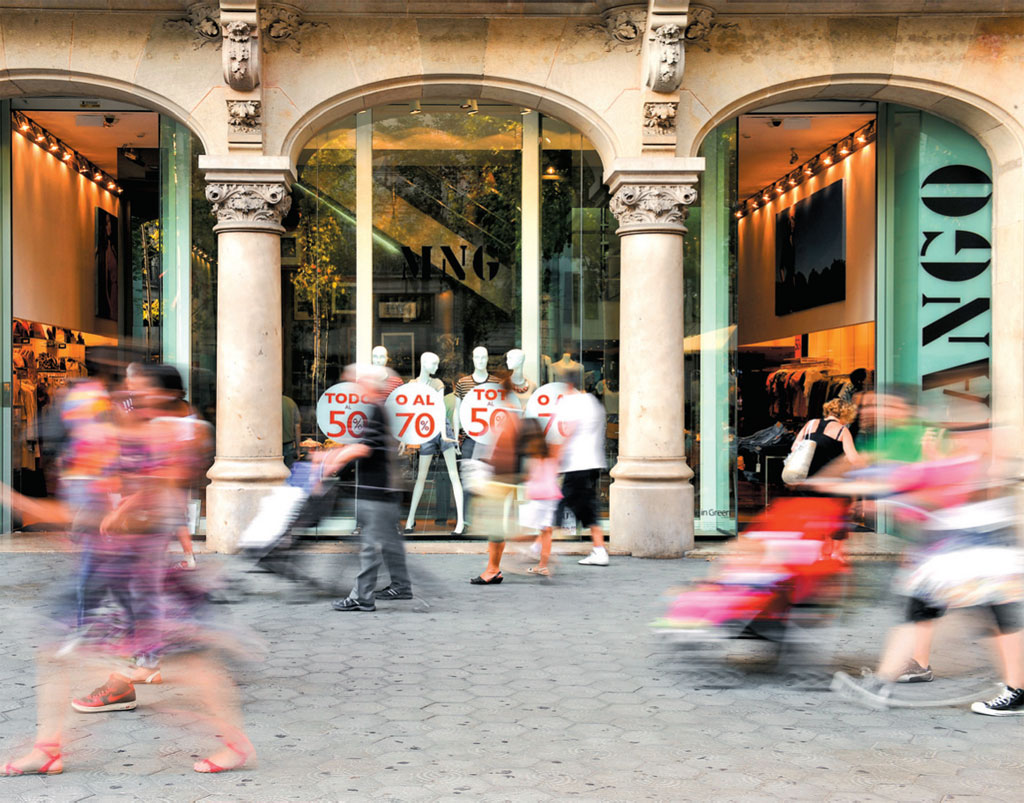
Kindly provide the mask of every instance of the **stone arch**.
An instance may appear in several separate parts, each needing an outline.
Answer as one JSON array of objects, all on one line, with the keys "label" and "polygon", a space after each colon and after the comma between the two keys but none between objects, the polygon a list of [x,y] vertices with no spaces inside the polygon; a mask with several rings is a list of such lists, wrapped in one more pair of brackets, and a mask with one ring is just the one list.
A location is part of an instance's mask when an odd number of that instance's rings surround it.
[{"label": "stone arch", "polygon": [[701,125],[678,133],[677,154],[695,156],[706,136],[720,124],[736,116],[770,104],[812,99],[859,100],[897,103],[932,113],[957,125],[975,137],[988,152],[993,167],[993,240],[992,244],[993,290],[992,306],[993,356],[992,362],[993,420],[1017,433],[1024,432],[1024,339],[1020,335],[1020,308],[1024,301],[1024,209],[1019,188],[1024,181],[1024,127],[1009,111],[973,93],[951,85],[914,77],[863,74],[846,76],[818,76],[767,86],[719,104]]},{"label": "stone arch", "polygon": [[606,170],[621,153],[621,144],[611,125],[596,112],[573,98],[536,85],[511,80],[474,76],[416,76],[361,86],[336,96],[312,108],[295,123],[281,141],[279,153],[288,157],[293,165],[297,162],[301,149],[309,140],[332,122],[362,110],[387,103],[397,103],[445,97],[465,97],[529,107],[572,125],[589,139],[597,151]]},{"label": "stone arch", "polygon": [[206,153],[211,153],[212,141],[208,133],[188,111],[161,94],[138,85],[94,74],[47,70],[10,70],[0,80],[0,98],[60,96],[78,96],[97,97],[145,106],[156,112],[172,117],[189,128],[199,139]]},{"label": "stone arch", "polygon": [[956,124],[976,137],[988,151],[994,166],[1010,163],[1024,157],[1024,127],[1009,113],[990,101],[954,86],[916,78],[885,75],[857,75],[853,76],[819,76],[763,87],[722,104],[703,125],[690,131],[679,131],[677,153],[695,156],[706,136],[722,122],[768,104],[814,99],[857,100],[899,103],[927,111]]}]

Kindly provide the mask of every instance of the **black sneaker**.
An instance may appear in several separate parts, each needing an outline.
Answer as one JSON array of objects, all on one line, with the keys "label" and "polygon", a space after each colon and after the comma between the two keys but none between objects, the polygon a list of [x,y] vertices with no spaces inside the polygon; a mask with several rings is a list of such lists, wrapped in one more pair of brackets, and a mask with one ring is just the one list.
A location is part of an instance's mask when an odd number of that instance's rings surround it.
[{"label": "black sneaker", "polygon": [[391,585],[375,592],[375,599],[382,600],[409,600],[413,599],[413,595],[411,591],[398,591]]},{"label": "black sneaker", "polygon": [[364,611],[366,612],[375,611],[375,605],[362,603],[350,597],[336,600],[332,602],[333,609],[339,611]]},{"label": "black sneaker", "polygon": [[906,683],[929,682],[933,680],[933,674],[930,665],[926,667],[922,667],[915,659],[911,658],[901,670],[896,679],[896,683]]},{"label": "black sneaker", "polygon": [[972,704],[971,710],[976,713],[991,716],[1005,716],[1024,715],[1024,688],[1013,689],[1007,685],[1002,694],[986,702],[976,702]]}]

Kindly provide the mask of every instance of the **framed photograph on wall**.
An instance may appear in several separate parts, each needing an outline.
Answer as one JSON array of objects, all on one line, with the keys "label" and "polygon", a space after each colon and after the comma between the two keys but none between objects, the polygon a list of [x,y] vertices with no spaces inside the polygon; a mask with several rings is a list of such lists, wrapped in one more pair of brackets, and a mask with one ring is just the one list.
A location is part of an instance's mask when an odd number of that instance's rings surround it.
[{"label": "framed photograph on wall", "polygon": [[400,332],[388,333],[381,333],[381,344],[387,349],[389,357],[389,367],[404,378],[415,376],[415,347],[414,332]]},{"label": "framed photograph on wall", "polygon": [[119,236],[118,217],[103,209],[96,206],[95,216],[94,258],[96,281],[96,296],[95,317],[113,321],[118,321]]},{"label": "framed photograph on wall", "polygon": [[845,180],[839,180],[778,212],[775,217],[775,254],[776,260],[775,315],[779,316],[845,300],[846,294]]}]

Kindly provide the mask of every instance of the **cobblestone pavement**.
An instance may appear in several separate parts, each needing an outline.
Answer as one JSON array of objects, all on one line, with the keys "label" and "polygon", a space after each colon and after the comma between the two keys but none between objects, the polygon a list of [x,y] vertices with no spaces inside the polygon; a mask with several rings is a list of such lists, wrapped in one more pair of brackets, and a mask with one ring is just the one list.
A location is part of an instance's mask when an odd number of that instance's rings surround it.
[{"label": "cobblestone pavement", "polygon": [[[217,613],[248,625],[266,641],[267,653],[237,669],[248,726],[260,758],[257,766],[216,776],[197,776],[190,765],[207,748],[186,723],[160,710],[174,695],[174,669],[168,666],[164,686],[140,687],[137,711],[76,717],[86,736],[70,744],[63,776],[1,779],[3,800],[563,800],[1019,800],[1022,770],[1019,720],[979,717],[960,707],[869,712],[830,692],[813,676],[721,675],[694,667],[689,654],[660,643],[645,626],[664,610],[663,590],[708,568],[703,561],[645,561],[617,557],[607,569],[582,567],[566,559],[552,581],[509,575],[502,586],[474,587],[465,582],[483,567],[480,556],[418,555],[410,558],[428,611],[418,602],[379,603],[376,613],[334,613],[327,598],[292,605],[290,586],[274,576],[245,574],[246,591],[235,604],[217,606]],[[0,751],[10,755],[28,739],[35,717],[32,664],[40,596],[71,569],[71,555],[7,555],[0,583],[4,652],[0,659]],[[842,623],[838,666],[870,663],[895,606],[867,607],[869,599],[885,596],[884,566],[859,566],[865,582]],[[984,664],[984,654],[941,639],[933,663],[939,672],[962,674]],[[315,555],[316,572],[344,586],[354,575],[355,555]],[[102,677],[79,677],[75,691],[86,692]],[[204,555],[205,564],[227,561]]]}]

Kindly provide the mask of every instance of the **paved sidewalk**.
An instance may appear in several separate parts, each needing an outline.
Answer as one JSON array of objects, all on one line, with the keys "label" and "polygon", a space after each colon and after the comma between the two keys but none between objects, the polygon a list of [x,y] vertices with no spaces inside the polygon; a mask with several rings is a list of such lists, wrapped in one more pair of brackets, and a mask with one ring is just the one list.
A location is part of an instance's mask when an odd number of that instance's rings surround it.
[{"label": "paved sidewalk", "polygon": [[[75,717],[89,735],[71,746],[63,776],[1,779],[3,800],[525,800],[1019,800],[1022,771],[1020,721],[983,718],[960,708],[870,712],[804,681],[753,674],[731,688],[713,673],[692,670],[688,655],[656,641],[645,625],[664,611],[663,590],[708,568],[702,561],[645,561],[619,557],[605,570],[563,561],[553,581],[509,575],[502,586],[474,587],[466,582],[483,567],[478,555],[415,555],[410,561],[429,610],[417,613],[418,602],[379,603],[377,613],[332,612],[327,599],[289,605],[290,586],[269,575],[244,575],[250,593],[216,612],[247,624],[264,638],[268,653],[238,670],[247,723],[260,757],[258,766],[217,776],[198,776],[189,768],[204,746],[179,718],[169,718],[157,709],[174,696],[173,669],[162,687],[139,687],[140,708],[133,712]],[[0,753],[11,754],[31,732],[35,715],[32,663],[41,595],[72,566],[71,555],[7,554],[0,584],[4,652],[0,657]],[[873,565],[857,568],[865,582],[842,629],[840,665],[870,664],[894,607],[868,608],[867,599],[885,596],[885,568]],[[985,664],[982,652],[939,640],[935,669],[960,672]],[[354,575],[354,554],[312,555],[319,574],[346,586]],[[102,678],[83,677],[76,691],[86,692]],[[202,562],[228,562],[218,556],[202,556]]]}]

